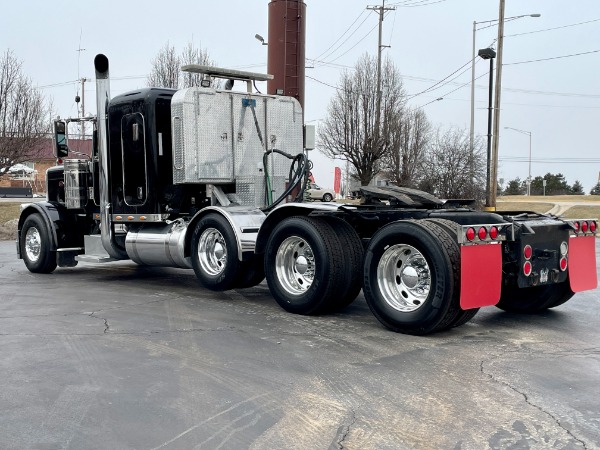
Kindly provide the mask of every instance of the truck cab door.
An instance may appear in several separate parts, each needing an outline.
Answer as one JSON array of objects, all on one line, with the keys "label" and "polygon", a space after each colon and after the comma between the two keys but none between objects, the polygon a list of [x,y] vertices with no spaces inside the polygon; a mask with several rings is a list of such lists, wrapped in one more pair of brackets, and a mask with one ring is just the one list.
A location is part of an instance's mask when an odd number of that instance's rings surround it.
[{"label": "truck cab door", "polygon": [[131,206],[140,206],[145,204],[148,196],[147,157],[147,152],[145,138],[145,125],[144,116],[140,113],[137,112],[124,115],[121,120],[121,148],[123,180],[122,178],[123,199],[126,205]]}]

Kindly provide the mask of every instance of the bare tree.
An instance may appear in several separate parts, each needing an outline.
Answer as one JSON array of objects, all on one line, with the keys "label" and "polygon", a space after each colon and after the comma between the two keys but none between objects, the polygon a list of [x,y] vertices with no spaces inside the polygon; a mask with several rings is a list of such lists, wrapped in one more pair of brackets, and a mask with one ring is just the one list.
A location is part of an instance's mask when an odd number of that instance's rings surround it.
[{"label": "bare tree", "polygon": [[33,85],[30,79],[22,73],[22,63],[8,49],[0,58],[0,176],[6,173],[7,169],[13,165],[34,159],[38,156],[41,150],[43,141],[47,138],[50,131],[49,119],[50,115],[50,107],[41,93]]},{"label": "bare tree", "polygon": [[468,132],[460,129],[450,129],[443,133],[439,128],[428,146],[427,151],[421,165],[419,187],[423,190],[430,192],[442,198],[473,198],[480,201],[485,195],[485,168],[484,143],[482,139],[476,138],[474,143],[473,160],[473,172],[471,172],[471,153]]},{"label": "bare tree", "polygon": [[416,187],[418,180],[418,171],[424,157],[431,133],[431,126],[423,109],[409,109],[403,108],[396,115],[390,130],[390,148],[383,160],[384,172],[392,183],[406,187]]},{"label": "bare tree", "polygon": [[357,61],[353,72],[345,71],[338,85],[336,94],[329,103],[327,116],[319,132],[319,141],[322,152],[330,158],[341,157],[347,160],[353,167],[355,175],[362,185],[367,185],[381,170],[380,161],[391,148],[391,133],[395,126],[395,119],[404,106],[405,96],[399,72],[390,60],[386,60],[382,68],[381,105],[379,112],[377,110],[377,59],[366,54]]},{"label": "bare tree", "polygon": [[179,86],[180,60],[176,53],[174,46],[171,46],[168,41],[154,59],[152,63],[152,70],[147,80],[148,86],[155,87],[161,87],[177,89]]},{"label": "bare tree", "polygon": [[176,52],[175,47],[171,45],[167,42],[154,59],[152,63],[152,69],[150,74],[147,79],[147,85],[153,87],[163,87],[177,89],[181,87],[184,88],[195,86],[200,86],[201,76],[200,74],[185,73],[181,72],[181,66],[189,64],[214,65],[214,62],[210,58],[206,49],[198,48],[190,41],[179,56]]}]

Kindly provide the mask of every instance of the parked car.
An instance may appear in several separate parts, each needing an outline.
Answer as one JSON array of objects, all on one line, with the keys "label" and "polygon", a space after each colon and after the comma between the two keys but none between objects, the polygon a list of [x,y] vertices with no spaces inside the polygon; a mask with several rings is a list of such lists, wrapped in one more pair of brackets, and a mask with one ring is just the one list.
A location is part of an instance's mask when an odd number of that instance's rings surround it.
[{"label": "parked car", "polygon": [[336,196],[335,192],[331,189],[322,188],[315,183],[310,183],[310,187],[307,191],[309,200],[320,200],[324,202],[329,202],[333,200]]}]

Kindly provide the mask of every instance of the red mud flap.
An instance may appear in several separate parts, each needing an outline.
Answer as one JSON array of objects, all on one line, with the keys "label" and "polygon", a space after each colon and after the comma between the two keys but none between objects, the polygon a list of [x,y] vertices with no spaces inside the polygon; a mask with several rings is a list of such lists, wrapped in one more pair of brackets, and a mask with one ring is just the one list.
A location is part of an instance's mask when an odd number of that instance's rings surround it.
[{"label": "red mud flap", "polygon": [[460,305],[463,310],[476,308],[486,306],[496,305],[500,299],[501,291],[502,269],[502,262],[501,245],[497,244],[489,244],[487,245],[466,245],[461,246],[461,284]]},{"label": "red mud flap", "polygon": [[579,292],[594,289],[598,286],[596,263],[595,250],[595,236],[580,236],[578,237],[573,237],[569,239],[569,247],[568,260],[570,287],[573,292]]}]

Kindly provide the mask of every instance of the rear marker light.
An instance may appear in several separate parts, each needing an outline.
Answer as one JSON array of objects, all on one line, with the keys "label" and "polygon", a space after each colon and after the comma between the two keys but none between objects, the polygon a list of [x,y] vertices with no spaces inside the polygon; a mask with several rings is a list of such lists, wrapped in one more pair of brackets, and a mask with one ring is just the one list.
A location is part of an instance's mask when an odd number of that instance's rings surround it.
[{"label": "rear marker light", "polygon": [[568,244],[566,242],[562,242],[560,246],[560,251],[561,255],[566,255],[568,251]]},{"label": "rear marker light", "polygon": [[567,259],[564,255],[560,260],[560,270],[564,272],[567,268]]},{"label": "rear marker light", "polygon": [[580,230],[580,223],[578,222],[574,222],[573,224],[576,232],[579,232]]},{"label": "rear marker light", "polygon": [[480,227],[480,229],[478,231],[478,236],[480,240],[485,240],[487,236],[487,231],[485,227]]},{"label": "rear marker light", "polygon": [[490,238],[493,239],[497,239],[499,234],[498,228],[494,226],[493,225],[490,229],[489,234]]},{"label": "rear marker light", "polygon": [[523,272],[525,276],[530,276],[532,271],[532,265],[530,261],[526,261],[523,266]]},{"label": "rear marker light", "polygon": [[469,228],[466,232],[466,237],[469,241],[473,241],[475,237],[475,232],[474,228]]},{"label": "rear marker light", "polygon": [[523,255],[527,261],[528,260],[531,259],[533,251],[532,252],[532,248],[530,245],[526,245],[523,250]]},{"label": "rear marker light", "polygon": [[584,234],[585,233],[588,231],[588,223],[585,221],[581,223],[581,230]]},{"label": "rear marker light", "polygon": [[597,226],[595,221],[591,221],[589,225],[589,228],[590,232],[594,233],[596,232]]}]

